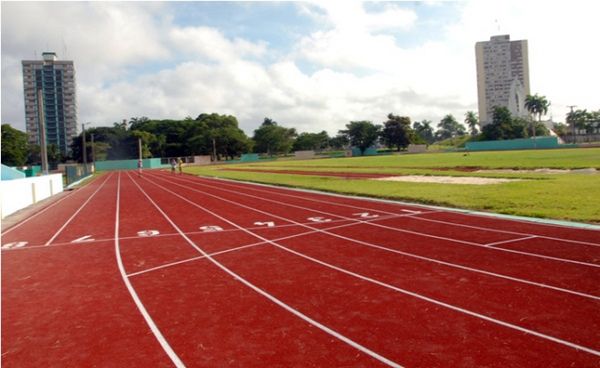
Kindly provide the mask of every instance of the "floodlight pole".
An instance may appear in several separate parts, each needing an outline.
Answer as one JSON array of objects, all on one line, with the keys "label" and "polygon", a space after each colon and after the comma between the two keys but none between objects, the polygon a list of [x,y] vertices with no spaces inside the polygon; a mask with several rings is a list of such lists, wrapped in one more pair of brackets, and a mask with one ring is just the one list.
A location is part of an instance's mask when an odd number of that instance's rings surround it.
[{"label": "floodlight pole", "polygon": [[95,150],[94,139],[94,135],[92,132],[91,137],[91,142],[92,150],[91,154],[92,154],[91,160],[92,158],[92,163],[95,163]]},{"label": "floodlight pole", "polygon": [[83,163],[87,171],[87,151],[85,133],[85,123],[82,123],[82,149],[83,159]]},{"label": "floodlight pole", "polygon": [[45,118],[44,111],[43,96],[42,89],[38,89],[38,110],[39,126],[38,128],[40,132],[40,151],[42,171],[44,175],[48,175],[48,167],[47,146],[46,137]]},{"label": "floodlight pole", "polygon": [[570,120],[572,132],[572,136],[573,142],[571,143],[575,144],[576,142],[576,137],[574,124],[573,117],[573,108],[578,107],[575,105],[569,105],[571,106],[566,106],[570,108],[571,115],[569,116],[571,117]]}]

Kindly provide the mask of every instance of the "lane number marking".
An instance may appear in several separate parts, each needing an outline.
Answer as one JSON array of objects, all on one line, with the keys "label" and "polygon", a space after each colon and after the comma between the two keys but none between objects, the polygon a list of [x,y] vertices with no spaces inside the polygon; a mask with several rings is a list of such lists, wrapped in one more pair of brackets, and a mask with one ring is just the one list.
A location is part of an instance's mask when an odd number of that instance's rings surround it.
[{"label": "lane number marking", "polygon": [[261,226],[274,227],[275,225],[275,223],[271,221],[267,222],[255,222],[254,225]]},{"label": "lane number marking", "polygon": [[421,212],[422,211],[417,211],[402,209],[401,211],[414,214],[420,214]]},{"label": "lane number marking", "polygon": [[330,222],[331,220],[332,219],[327,219],[323,217],[308,217],[307,220],[318,223]]},{"label": "lane number marking", "polygon": [[2,249],[14,249],[23,247],[29,243],[26,241],[19,241],[17,242],[12,242],[4,244],[1,248]]},{"label": "lane number marking", "polygon": [[376,214],[371,214],[368,212],[365,212],[361,213],[356,213],[352,215],[359,216],[362,218],[376,218],[380,216]]},{"label": "lane number marking", "polygon": [[216,232],[224,230],[221,227],[217,226],[209,225],[211,226],[204,226],[200,227],[200,231],[201,230],[204,232]]},{"label": "lane number marking", "polygon": [[93,237],[92,239],[91,236],[92,235],[87,235],[80,238],[76,239],[70,242],[73,243],[80,243],[94,241]]},{"label": "lane number marking", "polygon": [[160,234],[161,233],[157,230],[144,230],[137,232],[137,234],[140,237],[150,237],[155,236]]}]

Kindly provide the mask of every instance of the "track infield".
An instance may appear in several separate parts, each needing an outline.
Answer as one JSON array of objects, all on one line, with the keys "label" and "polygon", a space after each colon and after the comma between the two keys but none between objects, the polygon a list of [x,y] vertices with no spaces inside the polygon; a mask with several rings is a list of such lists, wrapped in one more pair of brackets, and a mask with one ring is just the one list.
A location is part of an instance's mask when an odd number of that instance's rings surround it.
[{"label": "track infield", "polygon": [[306,192],[154,171],[143,172],[124,171],[107,173],[35,215],[2,232],[2,364],[7,367],[71,366],[312,367],[600,367],[600,231],[478,216],[418,206]]}]

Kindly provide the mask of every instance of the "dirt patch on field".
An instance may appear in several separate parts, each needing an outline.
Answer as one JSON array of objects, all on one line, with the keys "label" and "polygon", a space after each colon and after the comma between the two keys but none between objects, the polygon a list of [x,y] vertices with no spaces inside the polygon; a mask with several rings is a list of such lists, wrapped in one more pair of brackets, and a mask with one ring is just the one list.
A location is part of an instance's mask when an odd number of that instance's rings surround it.
[{"label": "dirt patch on field", "polygon": [[471,177],[462,177],[440,176],[429,176],[408,175],[404,176],[398,176],[374,179],[372,180],[391,181],[413,182],[424,183],[456,184],[482,185],[497,184],[517,181],[520,179],[505,179],[493,178]]},{"label": "dirt patch on field", "polygon": [[333,177],[337,177],[349,179],[368,179],[389,177],[390,174],[362,173],[331,172],[317,171],[286,170],[250,169],[240,169],[229,168],[220,170],[227,171],[250,172],[279,174],[298,175],[321,176]]},{"label": "dirt patch on field", "polygon": [[569,173],[592,174],[596,174],[599,172],[595,168],[577,169],[557,169],[541,168],[536,169],[499,169],[479,170],[475,172],[482,173],[512,173],[516,174],[525,173],[551,174],[564,174]]}]

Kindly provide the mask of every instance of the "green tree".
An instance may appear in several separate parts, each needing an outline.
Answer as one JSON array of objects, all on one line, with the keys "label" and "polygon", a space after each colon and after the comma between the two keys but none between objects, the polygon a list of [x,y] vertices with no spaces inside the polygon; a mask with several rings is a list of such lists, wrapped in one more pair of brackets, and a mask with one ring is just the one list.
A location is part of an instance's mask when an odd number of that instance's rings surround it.
[{"label": "green tree", "polygon": [[428,120],[423,120],[420,122],[415,122],[413,125],[413,129],[417,138],[420,143],[432,144],[435,140],[433,128],[431,126],[432,122]]},{"label": "green tree", "polygon": [[409,117],[403,116],[396,116],[391,113],[387,115],[388,119],[384,124],[381,134],[381,139],[387,147],[396,147],[398,151],[407,147],[412,141],[415,133],[411,128],[411,122]]},{"label": "green tree", "polygon": [[334,137],[330,138],[329,142],[329,146],[333,149],[337,149],[338,150],[344,149],[348,146],[349,142],[349,140],[347,136],[343,134],[339,134]]},{"label": "green tree", "polygon": [[[529,111],[532,116],[538,116],[538,123],[541,123],[541,117],[547,113],[550,103],[545,96],[540,96],[537,94],[533,95],[527,95],[525,101],[525,108]],[[531,128],[533,137],[536,138],[536,132],[538,129],[536,125],[532,121]]]},{"label": "green tree", "polygon": [[293,144],[292,149],[294,151],[310,150],[319,151],[326,149],[329,145],[329,141],[330,139],[326,131],[323,131],[319,133],[302,133],[298,135]]},{"label": "green tree", "polygon": [[49,144],[47,147],[47,155],[49,168],[52,170],[56,169],[59,163],[63,161],[63,156],[61,152],[59,147],[55,144]]},{"label": "green tree", "polygon": [[254,151],[260,153],[267,153],[270,157],[274,154],[286,154],[291,150],[294,139],[297,135],[295,128],[287,128],[280,126],[276,122],[269,118],[264,118],[264,120],[260,127],[254,131],[253,139],[255,143]]},{"label": "green tree", "polygon": [[469,127],[471,136],[474,136],[478,134],[478,129],[479,121],[476,113],[472,111],[467,111],[465,114],[465,121],[464,119],[465,124]]},{"label": "green tree", "polygon": [[501,140],[523,138],[527,137],[527,122],[521,119],[514,119],[507,107],[494,107],[492,115],[492,122],[484,126],[482,130],[482,139],[487,140]]},{"label": "green tree", "polygon": [[465,127],[456,120],[453,115],[449,114],[442,119],[438,125],[437,124],[438,129],[435,134],[436,140],[442,140],[459,136],[465,135],[466,133]]},{"label": "green tree", "polygon": [[566,137],[567,135],[568,127],[566,124],[560,123],[554,123],[553,126],[553,130],[558,136],[562,137]]},{"label": "green tree", "polygon": [[348,139],[351,145],[359,148],[361,152],[361,155],[364,154],[365,150],[373,145],[377,142],[381,128],[380,126],[376,125],[369,121],[352,121],[348,124],[346,124],[346,130],[340,130],[339,133],[345,135]]},{"label": "green tree", "polygon": [[193,123],[192,130],[188,135],[193,137],[191,143],[196,153],[210,153],[214,160],[220,160],[221,156],[234,158],[234,157],[250,151],[252,146],[250,140],[240,128],[236,116],[228,115],[213,114],[200,114]]},{"label": "green tree", "polygon": [[27,134],[14,128],[9,124],[1,124],[1,163],[8,166],[22,166],[26,164],[28,156],[28,151],[29,151]]}]

